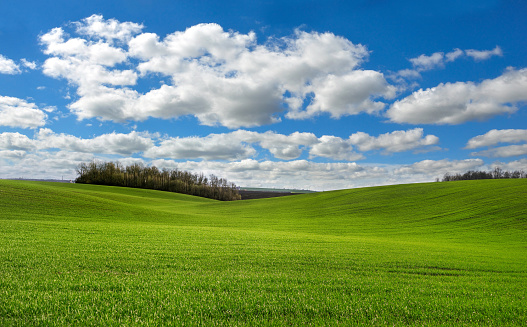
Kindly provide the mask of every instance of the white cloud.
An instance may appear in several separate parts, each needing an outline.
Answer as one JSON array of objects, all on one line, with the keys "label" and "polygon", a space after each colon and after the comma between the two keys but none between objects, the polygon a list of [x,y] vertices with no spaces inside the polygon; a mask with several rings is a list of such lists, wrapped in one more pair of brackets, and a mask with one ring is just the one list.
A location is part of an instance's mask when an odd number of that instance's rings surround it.
[{"label": "white cloud", "polygon": [[48,111],[52,111],[52,108],[48,108],[40,109],[37,105],[15,97],[0,96],[0,126],[4,126],[26,128],[37,128],[46,124],[47,114],[42,110]]},{"label": "white cloud", "polygon": [[486,133],[472,138],[467,142],[466,149],[473,149],[483,147],[492,146],[501,143],[510,143],[527,142],[527,130],[523,129],[507,129],[501,130],[493,129]]},{"label": "white cloud", "polygon": [[412,69],[403,69],[405,70],[400,70],[398,71],[396,76],[392,76],[396,79],[397,75],[408,79],[414,79],[421,78],[421,74],[417,71]]},{"label": "white cloud", "polygon": [[426,71],[434,69],[440,67],[438,68],[444,67],[444,52],[436,52],[429,56],[423,54],[418,57],[410,59],[409,60],[416,69],[418,71]]},{"label": "white cloud", "polygon": [[483,120],[499,114],[514,113],[517,109],[513,104],[527,100],[527,69],[518,70],[510,69],[502,75],[494,79],[488,79],[478,84],[472,82],[442,83],[436,87],[424,90],[420,89],[409,96],[392,104],[386,114],[391,121],[399,123],[423,124],[458,124],[474,120]]},{"label": "white cloud", "polygon": [[4,150],[27,151],[34,149],[35,147],[34,141],[25,135],[21,134],[17,132],[13,133],[5,132],[0,134],[0,150]]},{"label": "white cloud", "polygon": [[475,50],[473,49],[465,50],[466,55],[473,58],[474,60],[479,61],[486,60],[492,57],[493,56],[503,56],[503,52],[501,48],[497,46],[492,50]]},{"label": "white cloud", "polygon": [[81,162],[88,162],[94,159],[93,154],[63,151],[51,152],[43,151],[31,152],[31,153],[19,150],[13,151],[0,151],[0,164],[2,168],[0,175],[1,178],[32,178],[55,179],[74,179],[76,176],[75,169]]},{"label": "white cloud", "polygon": [[218,134],[211,134],[205,137],[170,138],[162,141],[160,145],[145,152],[145,156],[152,158],[193,159],[220,160],[228,160],[230,161],[249,158],[256,156],[257,152],[253,145],[258,145],[262,148],[267,150],[276,158],[286,160],[290,160],[298,158],[303,153],[303,148],[317,144],[321,142],[313,133],[302,133],[296,132],[289,135],[280,134],[270,131],[264,133],[260,133],[243,130],[238,130],[230,133]]},{"label": "white cloud", "polygon": [[22,150],[0,150],[0,162],[4,159],[7,161],[17,161],[23,159],[27,154],[27,152]]},{"label": "white cloud", "polygon": [[247,142],[259,143],[262,148],[267,149],[276,158],[286,160],[290,160],[298,158],[302,154],[304,146],[305,148],[315,145],[321,141],[312,133],[307,133],[295,132],[289,135],[280,134],[270,131],[268,131],[264,133],[245,132],[241,134],[241,139]]},{"label": "white cloud", "polygon": [[499,167],[505,171],[522,171],[527,172],[527,159],[522,159],[514,161],[513,161],[506,163],[500,162],[496,162],[492,164],[492,167]]},{"label": "white cloud", "polygon": [[145,152],[145,157],[156,158],[189,159],[222,160],[233,160],[251,157],[256,153],[255,149],[248,145],[244,144],[234,134],[212,134],[205,137],[172,138],[161,141],[160,146],[151,149]]},{"label": "white cloud", "polygon": [[406,69],[398,71],[397,75],[405,78],[409,78],[413,79],[421,77],[420,72],[428,71],[439,68],[444,68],[446,62],[452,62],[464,56],[472,57],[475,61],[481,61],[486,60],[493,56],[502,56],[503,54],[501,47],[497,46],[492,50],[475,50],[471,49],[467,50],[462,50],[457,48],[448,53],[438,52],[428,55],[423,54],[415,58],[409,59],[415,69]]},{"label": "white cloud", "polygon": [[408,151],[421,148],[432,145],[435,145],[439,143],[439,138],[433,135],[428,135],[423,138],[424,133],[422,128],[415,128],[415,129],[404,131],[396,131],[389,133],[382,134],[377,137],[375,137],[363,132],[358,132],[353,134],[349,137],[350,143],[358,147],[360,151],[382,150],[387,153]]},{"label": "white cloud", "polygon": [[481,156],[499,158],[518,156],[527,155],[527,144],[523,144],[521,145],[512,145],[494,148],[486,150],[471,153],[471,155],[476,156]]},{"label": "white cloud", "polygon": [[[56,150],[109,155],[113,154],[125,156],[136,154],[141,154],[147,158],[158,159],[196,160],[194,159],[232,161],[269,156],[262,150],[267,150],[275,158],[285,160],[293,160],[299,158],[305,151],[309,153],[309,158],[320,157],[344,161],[352,161],[364,159],[364,155],[354,152],[351,143],[359,144],[363,151],[368,151],[374,149],[381,149],[387,152],[404,151],[436,143],[435,136],[428,136],[422,139],[422,130],[418,129],[405,132],[399,131],[382,135],[376,138],[360,132],[352,135],[348,140],[336,136],[324,135],[318,138],[313,134],[296,132],[286,135],[270,131],[264,133],[242,130],[220,134],[213,134],[203,137],[190,137],[160,138],[159,135],[133,131],[127,134],[115,133],[104,134],[86,139],[63,133],[56,133],[47,128],[41,128],[32,139],[20,133],[0,133],[0,150],[18,150],[31,151]],[[364,137],[358,140],[358,136]]]},{"label": "white cloud", "polygon": [[353,151],[352,144],[358,146],[361,151],[381,150],[385,153],[398,152],[424,148],[438,143],[439,139],[433,135],[423,136],[423,129],[418,129],[403,131],[396,131],[375,137],[359,132],[352,135],[347,139],[330,135],[324,135],[318,138],[313,134],[296,132],[289,135],[280,134],[270,131],[263,133],[242,130],[221,134],[213,134],[203,137],[170,138],[162,140],[159,146],[150,147],[144,154],[149,158],[184,159],[225,160],[233,161],[255,157],[261,153],[254,146],[258,146],[270,152],[275,158],[285,160],[293,160],[301,156],[304,151],[308,151],[310,158],[321,157],[337,160],[352,161],[364,159],[364,155]]},{"label": "white cloud", "polygon": [[44,46],[44,53],[53,57],[47,59],[43,65],[43,70],[44,74],[56,78],[65,78],[70,82],[78,86],[78,92],[80,96],[88,96],[99,93],[104,84],[115,86],[131,85],[135,85],[137,80],[137,74],[132,70],[127,70],[111,69],[116,65],[127,61],[127,55],[124,49],[112,46],[111,44],[105,43],[101,40],[95,41],[78,38],[70,38],[66,40],[67,36],[62,28],[55,28],[40,37],[41,42]]},{"label": "white cloud", "polygon": [[8,58],[7,58],[0,54],[0,74],[8,74],[12,75],[21,73],[20,67],[12,60]]},{"label": "white cloud", "polygon": [[310,86],[306,87],[306,91],[315,94],[313,101],[309,104],[305,110],[294,110],[289,112],[287,117],[299,119],[313,117],[324,113],[328,113],[334,118],[340,118],[341,116],[354,115],[364,112],[369,113],[374,113],[383,110],[386,105],[382,102],[376,102],[371,99],[377,97],[391,98],[395,96],[395,88],[388,85],[382,73],[369,70],[362,71],[353,71],[346,75],[336,76],[331,74],[319,79],[314,80]]},{"label": "white cloud", "polygon": [[39,149],[48,149],[55,148],[75,152],[106,154],[111,154],[130,155],[145,151],[154,145],[153,140],[149,137],[145,136],[141,133],[133,131],[128,134],[115,133],[105,134],[89,139],[84,139],[76,137],[72,135],[64,134],[55,134],[52,130],[44,128],[39,130],[36,139],[37,145]]},{"label": "white cloud", "polygon": [[26,59],[24,57],[21,61],[23,66],[32,70],[35,70],[37,68],[37,64],[34,62],[29,61]]},{"label": "white cloud", "polygon": [[420,175],[424,175],[437,178],[441,177],[447,173],[455,174],[458,173],[463,173],[469,170],[479,169],[485,165],[482,159],[475,159],[455,160],[451,161],[447,159],[441,160],[425,160],[409,165],[405,165],[394,170],[394,174],[418,177]]},{"label": "white cloud", "polygon": [[350,144],[341,138],[339,137],[324,135],[319,139],[320,143],[313,145],[310,151],[310,157],[321,157],[332,158],[338,160],[343,160],[352,161],[357,160],[364,159],[364,155],[352,152],[352,148]]},{"label": "white cloud", "polygon": [[98,39],[103,38],[110,43],[116,40],[124,42],[130,40],[132,36],[140,32],[144,27],[143,25],[130,22],[126,22],[122,23],[115,19],[111,19],[105,20],[102,15],[94,15],[91,16],[84,19],[80,22],[76,23],[77,29],[77,33],[89,36],[90,37]]},{"label": "white cloud", "polygon": [[[326,113],[336,118],[363,112],[372,113],[383,109],[385,105],[379,98],[393,98],[396,89],[388,84],[380,72],[357,69],[369,54],[366,48],[334,34],[298,31],[292,36],[279,39],[269,39],[263,44],[257,44],[255,33],[243,34],[225,30],[217,24],[201,24],[170,34],[162,39],[154,33],[141,33],[142,25],[105,20],[100,16],[94,15],[76,24],[78,37],[69,37],[62,28],[55,28],[40,37],[45,53],[51,56],[44,63],[43,70],[46,75],[57,78],[64,78],[77,87],[78,99],[68,107],[81,119],[97,117],[103,120],[142,120],[152,117],[168,119],[194,114],[203,125],[221,125],[231,128],[258,126],[280,121],[280,114],[287,110],[287,118],[303,119]],[[170,83],[144,93],[133,89],[139,78],[147,78],[150,73],[170,78]],[[302,104],[312,98],[313,102],[303,111]]]},{"label": "white cloud", "polygon": [[71,135],[62,133],[58,134],[47,128],[42,128],[36,133],[34,138],[30,138],[25,135],[18,133],[0,133],[0,149],[7,150],[40,151],[44,150],[57,149],[61,151],[95,154],[109,154],[130,155],[143,152],[154,146],[154,142],[150,136],[145,133],[139,133],[134,131],[128,134],[114,133],[105,134],[89,139],[84,139]]},{"label": "white cloud", "polygon": [[445,55],[447,63],[448,62],[452,62],[461,57],[466,53],[462,50],[458,48],[457,48],[452,51],[448,53]]}]

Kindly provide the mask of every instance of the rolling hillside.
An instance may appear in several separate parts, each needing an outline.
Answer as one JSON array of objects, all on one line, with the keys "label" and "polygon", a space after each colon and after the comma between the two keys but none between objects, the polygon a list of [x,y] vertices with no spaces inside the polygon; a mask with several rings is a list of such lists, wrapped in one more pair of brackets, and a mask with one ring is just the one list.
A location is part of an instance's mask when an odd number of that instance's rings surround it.
[{"label": "rolling hillside", "polygon": [[223,202],[164,192],[103,186],[1,180],[0,185],[0,313],[0,325],[69,325],[73,324],[136,325],[180,324],[227,325],[350,325],[524,325],[527,321],[526,297],[527,287],[527,180],[496,180],[400,185],[306,194],[270,199]]}]

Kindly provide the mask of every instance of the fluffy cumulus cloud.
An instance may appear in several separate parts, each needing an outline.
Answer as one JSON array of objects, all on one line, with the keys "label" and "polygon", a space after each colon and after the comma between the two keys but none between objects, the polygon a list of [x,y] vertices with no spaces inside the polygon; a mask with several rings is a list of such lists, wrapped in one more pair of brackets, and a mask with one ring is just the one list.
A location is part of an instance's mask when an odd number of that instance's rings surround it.
[{"label": "fluffy cumulus cloud", "polygon": [[14,133],[5,132],[0,134],[0,150],[10,150],[37,151],[54,149],[71,152],[93,154],[108,154],[129,155],[142,152],[154,146],[154,142],[151,137],[145,133],[132,132],[128,134],[115,133],[105,134],[89,139],[84,139],[71,135],[62,133],[58,134],[47,128],[42,128],[31,138],[18,132]]},{"label": "fluffy cumulus cloud", "polygon": [[21,72],[19,65],[18,65],[11,59],[7,58],[4,56],[0,54],[0,74],[11,74],[9,75],[17,74]]},{"label": "fluffy cumulus cloud", "polygon": [[345,160],[350,161],[364,159],[363,155],[352,152],[352,146],[347,142],[340,137],[324,135],[320,138],[318,143],[313,146],[310,151],[310,157],[321,157],[332,158],[338,160]]},{"label": "fluffy cumulus cloud", "polygon": [[0,126],[5,126],[23,128],[35,128],[43,126],[46,124],[47,115],[45,111],[49,112],[55,110],[52,107],[40,108],[37,105],[18,98],[5,96],[0,96]]},{"label": "fluffy cumulus cloud", "polygon": [[390,133],[386,133],[375,137],[363,132],[358,132],[353,134],[349,137],[350,143],[358,147],[360,151],[382,150],[387,153],[400,152],[412,150],[438,144],[440,139],[434,135],[428,135],[424,137],[424,132],[422,128],[417,128],[412,130],[402,131],[395,131]]},{"label": "fluffy cumulus cloud", "polygon": [[128,22],[122,23],[114,19],[105,20],[101,15],[93,15],[84,19],[80,22],[76,23],[77,27],[77,32],[80,34],[86,35],[97,39],[102,38],[111,43],[116,40],[122,42],[130,40],[132,36],[138,33],[143,29],[144,25]]},{"label": "fluffy cumulus cloud", "polygon": [[[484,147],[491,147],[488,149],[471,153],[474,156],[479,156],[501,158],[526,155],[527,153],[527,130],[517,129],[511,129],[499,130],[493,129],[486,133],[472,138],[467,142],[466,149],[474,149]],[[521,143],[506,146],[492,147],[501,143]]]},{"label": "fluffy cumulus cloud", "polygon": [[[259,45],[254,33],[244,34],[225,30],[217,24],[201,24],[170,34],[163,38],[153,33],[143,33],[144,26],[129,22],[121,23],[114,19],[106,20],[101,16],[95,15],[74,24],[77,37],[69,37],[62,28],[55,28],[40,37],[45,53],[50,56],[43,65],[44,74],[57,78],[64,78],[77,87],[78,98],[68,107],[81,119],[96,117],[105,120],[142,120],[152,117],[167,119],[193,114],[204,125],[221,125],[233,128],[256,126],[278,122],[283,111],[290,119],[303,119],[322,114],[338,117],[366,112],[370,113],[382,110],[386,105],[380,100],[394,98],[395,88],[387,83],[383,75],[379,72],[360,69],[360,64],[370,55],[366,48],[334,34],[298,31],[293,36],[269,40]],[[146,78],[152,74],[168,78],[170,83],[143,93],[135,88],[139,79]]]},{"label": "fluffy cumulus cloud", "polygon": [[13,133],[5,132],[0,134],[0,150],[9,151],[29,151],[37,147],[34,141],[25,135],[17,132]]},{"label": "fluffy cumulus cloud", "polygon": [[467,143],[466,148],[471,149],[496,145],[500,143],[512,143],[527,142],[527,130],[523,129],[508,129],[500,130],[494,129],[482,135],[479,135],[470,139]]},{"label": "fluffy cumulus cloud", "polygon": [[520,145],[512,145],[494,148],[486,150],[471,153],[471,155],[476,156],[492,157],[497,158],[501,158],[527,155],[527,144]]},{"label": "fluffy cumulus cloud", "polygon": [[55,148],[67,151],[86,153],[131,155],[135,153],[143,152],[153,146],[153,141],[149,136],[134,131],[128,134],[116,133],[105,134],[89,139],[84,139],[71,135],[61,133],[57,134],[49,129],[40,129],[35,140],[36,146],[40,149],[46,149]]},{"label": "fluffy cumulus cloud", "polygon": [[502,75],[494,79],[487,79],[478,84],[472,82],[442,83],[436,87],[430,88],[425,90],[421,89],[408,96],[392,104],[386,114],[392,122],[416,124],[459,124],[474,120],[484,120],[496,115],[513,113],[517,110],[516,103],[527,100],[527,69],[516,70],[511,68]]},{"label": "fluffy cumulus cloud", "polygon": [[162,141],[159,146],[152,148],[145,152],[145,157],[156,158],[189,159],[222,160],[233,160],[251,157],[257,152],[254,148],[242,142],[241,139],[232,134],[212,134],[206,137],[170,138]]}]

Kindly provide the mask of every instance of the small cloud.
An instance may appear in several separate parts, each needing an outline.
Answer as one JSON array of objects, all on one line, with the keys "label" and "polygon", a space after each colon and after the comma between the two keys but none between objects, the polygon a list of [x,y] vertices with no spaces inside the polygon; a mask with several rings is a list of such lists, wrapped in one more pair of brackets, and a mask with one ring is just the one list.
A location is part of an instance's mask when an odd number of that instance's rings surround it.
[{"label": "small cloud", "polygon": [[43,111],[50,113],[56,111],[57,108],[54,106],[50,106],[42,108]]},{"label": "small cloud", "polygon": [[22,59],[21,60],[23,66],[32,70],[36,69],[37,68],[37,64],[35,62],[31,62],[24,58]]},{"label": "small cloud", "polygon": [[0,74],[6,74],[13,75],[21,73],[20,67],[12,60],[7,58],[0,54]]},{"label": "small cloud", "polygon": [[450,52],[445,55],[447,63],[448,62],[452,62],[464,55],[464,51],[458,48],[457,48]]},{"label": "small cloud", "polygon": [[444,52],[436,52],[429,56],[423,54],[416,58],[408,59],[410,61],[417,71],[426,71],[434,69],[438,67],[444,67]]},{"label": "small cloud", "polygon": [[470,49],[465,51],[467,55],[477,61],[487,60],[493,56],[503,56],[503,52],[501,48],[497,46],[492,50],[482,50],[484,51]]},{"label": "small cloud", "polygon": [[402,70],[397,71],[397,75],[407,78],[416,79],[421,78],[421,74],[416,70],[410,69],[406,69]]},{"label": "small cloud", "polygon": [[37,90],[44,90],[47,88],[44,86],[39,86],[38,85]]}]

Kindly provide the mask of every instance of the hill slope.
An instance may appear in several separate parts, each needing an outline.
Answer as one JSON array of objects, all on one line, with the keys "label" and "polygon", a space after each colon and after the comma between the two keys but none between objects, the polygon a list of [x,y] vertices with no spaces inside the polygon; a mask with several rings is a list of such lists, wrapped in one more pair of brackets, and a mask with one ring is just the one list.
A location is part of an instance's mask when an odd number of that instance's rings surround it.
[{"label": "hill slope", "polygon": [[523,304],[527,293],[527,180],[489,180],[389,186],[299,195],[289,197],[231,202],[223,202],[157,191],[88,185],[10,181],[0,181],[0,281],[0,325],[69,325],[76,324],[133,325],[151,324],[284,325],[326,324],[483,325],[520,325],[527,321],[527,310]]}]

